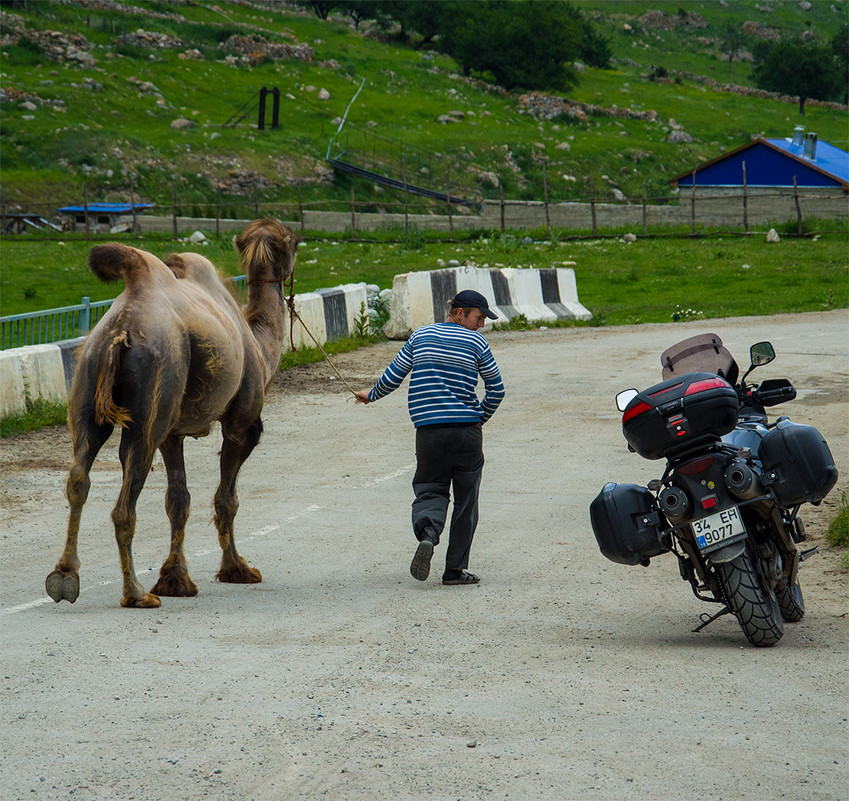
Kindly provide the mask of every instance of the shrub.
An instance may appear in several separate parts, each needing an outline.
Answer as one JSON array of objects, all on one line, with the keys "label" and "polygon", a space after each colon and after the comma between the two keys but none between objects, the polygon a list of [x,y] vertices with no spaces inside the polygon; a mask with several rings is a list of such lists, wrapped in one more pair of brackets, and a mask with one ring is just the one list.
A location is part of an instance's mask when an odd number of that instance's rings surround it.
[{"label": "shrub", "polygon": [[840,503],[840,508],[834,519],[830,522],[826,537],[829,544],[835,547],[845,547],[849,546],[849,502],[845,493],[843,493]]}]

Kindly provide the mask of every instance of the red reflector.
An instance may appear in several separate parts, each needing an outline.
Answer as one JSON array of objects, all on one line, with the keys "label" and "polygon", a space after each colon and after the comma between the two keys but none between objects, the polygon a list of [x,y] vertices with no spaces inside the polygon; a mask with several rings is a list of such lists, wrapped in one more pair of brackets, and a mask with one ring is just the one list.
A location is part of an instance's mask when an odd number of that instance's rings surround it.
[{"label": "red reflector", "polygon": [[684,383],[682,381],[663,389],[650,394],[649,393],[649,397],[655,397],[659,395],[679,388]]},{"label": "red reflector", "polygon": [[642,401],[636,405],[626,410],[623,415],[623,425],[633,418],[653,408],[651,405]]},{"label": "red reflector", "polygon": [[677,472],[686,475],[692,475],[700,473],[712,466],[715,460],[714,456],[710,456],[690,462],[678,468]]},{"label": "red reflector", "polygon": [[701,503],[704,509],[711,508],[717,504],[717,499],[715,495],[713,496],[708,496],[702,499],[701,498]]},{"label": "red reflector", "polygon": [[685,391],[685,396],[712,389],[723,388],[730,388],[730,384],[718,376],[713,378],[698,381],[691,384]]}]

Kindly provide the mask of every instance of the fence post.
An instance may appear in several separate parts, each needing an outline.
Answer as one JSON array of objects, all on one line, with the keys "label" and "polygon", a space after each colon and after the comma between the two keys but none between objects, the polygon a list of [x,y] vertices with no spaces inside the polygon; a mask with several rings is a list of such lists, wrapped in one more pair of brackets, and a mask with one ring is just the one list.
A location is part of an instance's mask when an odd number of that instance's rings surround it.
[{"label": "fence post", "polygon": [[136,233],[138,228],[135,205],[134,200],[134,181],[132,175],[130,175],[130,201],[132,217],[132,233]]},{"label": "fence post", "polygon": [[402,179],[404,186],[404,215],[405,221],[404,226],[405,234],[405,238],[408,238],[409,234],[408,207],[408,195],[406,175],[406,163],[403,153],[401,156],[401,165]]},{"label": "fence post", "polygon": [[454,242],[454,231],[450,192],[450,175],[446,179],[446,199],[450,236],[450,241]]},{"label": "fence post", "polygon": [[544,201],[546,228],[546,238],[550,240],[551,236],[550,216],[549,209],[549,200],[547,182],[547,159],[543,161],[543,179]]},{"label": "fence post", "polygon": [[800,236],[803,231],[803,226],[802,215],[798,191],[796,174],[793,178],[794,193],[794,197],[797,213],[797,232]]},{"label": "fence post", "polygon": [[742,161],[743,189],[743,213],[744,231],[747,235],[749,234],[748,213],[747,182],[746,169],[746,165],[745,161]]},{"label": "fence post", "polygon": [[646,184],[647,183],[643,182],[642,187],[642,212],[643,234],[644,236],[647,235],[647,191]]},{"label": "fence post", "polygon": [[696,188],[696,171],[694,168],[692,176],[691,205],[691,235],[695,235],[695,210]]},{"label": "fence post", "polygon": [[[44,218],[48,219],[50,215],[50,210],[52,206],[51,200],[50,187],[49,181],[45,180],[46,203],[45,207]],[[47,238],[52,238],[52,229],[47,225],[46,230]]]},{"label": "fence post", "polygon": [[90,238],[89,216],[88,214],[87,191],[87,186],[85,182],[83,184],[83,203],[84,215],[85,233],[86,239]]},{"label": "fence post", "polygon": [[502,236],[505,234],[505,203],[504,196],[503,185],[499,184],[500,208],[500,229]]},{"label": "fence post", "polygon": [[172,184],[172,216],[173,238],[177,239],[178,235],[177,218],[177,200],[176,189]]},{"label": "fence post", "polygon": [[298,210],[300,223],[300,229],[301,237],[303,238],[305,231],[304,211],[303,207],[302,198],[301,184],[299,182],[297,186]]},{"label": "fence post", "polygon": [[353,186],[351,188],[351,238],[353,242],[356,238],[356,229],[355,206],[355,190]]},{"label": "fence post", "polygon": [[81,304],[83,308],[80,313],[80,323],[79,321],[80,334],[89,332],[91,327],[91,315],[90,296],[83,296],[81,300]]},{"label": "fence post", "polygon": [[220,237],[220,227],[221,205],[221,187],[219,183],[216,187],[216,237]]},{"label": "fence post", "polygon": [[594,183],[592,180],[590,183],[590,200],[592,223],[592,233],[594,236],[597,235],[597,216],[595,204]]}]

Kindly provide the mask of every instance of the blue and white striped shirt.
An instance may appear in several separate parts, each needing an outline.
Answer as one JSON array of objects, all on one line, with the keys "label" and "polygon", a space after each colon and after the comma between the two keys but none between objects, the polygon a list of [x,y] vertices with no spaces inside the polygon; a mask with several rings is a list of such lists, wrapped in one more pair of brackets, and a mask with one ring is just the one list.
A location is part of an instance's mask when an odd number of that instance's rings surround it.
[{"label": "blue and white striped shirt", "polygon": [[[415,330],[368,394],[370,403],[380,399],[399,387],[407,374],[411,372],[408,397],[409,412],[415,427],[453,423],[485,423],[497,409],[505,394],[503,381],[486,339],[481,334],[452,321],[424,326]],[[483,378],[485,389],[484,399],[479,401],[476,392],[478,376]]]}]

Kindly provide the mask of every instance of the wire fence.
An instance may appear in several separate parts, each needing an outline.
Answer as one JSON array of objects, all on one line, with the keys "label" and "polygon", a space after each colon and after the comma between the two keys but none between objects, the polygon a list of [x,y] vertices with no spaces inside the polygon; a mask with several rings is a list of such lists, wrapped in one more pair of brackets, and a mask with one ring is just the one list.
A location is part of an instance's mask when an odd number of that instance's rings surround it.
[{"label": "wire fence", "polygon": [[403,226],[405,236],[411,231],[448,231],[452,239],[456,228],[500,231],[545,229],[549,239],[556,228],[560,236],[577,229],[597,236],[602,229],[632,225],[645,236],[653,226],[678,225],[708,233],[736,227],[745,232],[767,220],[795,221],[796,233],[803,233],[806,218],[849,218],[849,200],[844,192],[795,187],[712,191],[697,186],[683,187],[673,194],[649,196],[644,185],[640,197],[610,196],[607,191],[597,192],[592,181],[581,199],[566,201],[549,200],[547,190],[539,200],[507,198],[501,190],[497,199],[458,200],[455,188],[447,183],[444,196],[421,198],[405,186],[385,190],[382,197],[359,198],[352,184],[349,199],[304,200],[301,185],[294,187],[290,201],[262,201],[259,181],[250,189],[235,194],[218,190],[213,197],[182,197],[174,187],[170,202],[141,203],[132,192],[122,200],[129,210],[111,212],[98,208],[85,189],[79,212],[60,213],[58,209],[72,204],[58,204],[48,197],[42,202],[29,202],[26,208],[0,200],[0,236],[59,240],[67,232],[81,232],[88,238],[112,233],[152,231],[170,233],[177,238],[191,225],[215,234],[233,230],[233,223],[270,215],[290,223],[305,239],[309,232],[346,232],[355,240],[363,230]]}]

